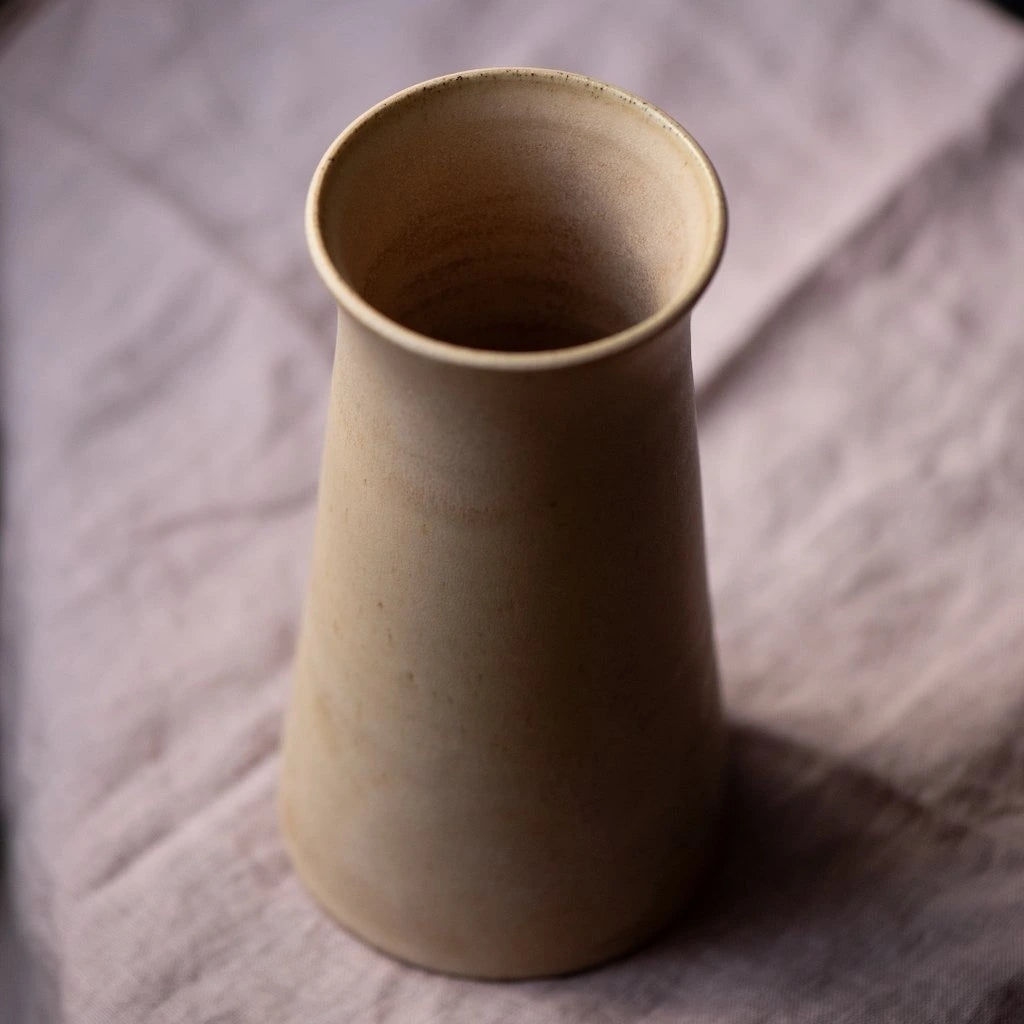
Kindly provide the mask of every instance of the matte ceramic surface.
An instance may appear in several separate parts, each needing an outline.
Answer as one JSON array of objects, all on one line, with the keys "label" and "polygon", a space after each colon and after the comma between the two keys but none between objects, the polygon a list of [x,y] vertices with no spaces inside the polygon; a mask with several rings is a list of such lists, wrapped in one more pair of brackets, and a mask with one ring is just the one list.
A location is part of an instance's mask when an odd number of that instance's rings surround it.
[{"label": "matte ceramic surface", "polygon": [[398,94],[356,121],[330,148],[312,181],[307,226],[314,261],[340,308],[313,561],[284,746],[281,801],[284,835],[300,877],[328,911],[358,936],[403,959],[446,972],[504,978],[560,973],[593,964],[627,950],[664,925],[689,893],[712,839],[720,790],[723,738],[705,567],[689,344],[689,312],[721,257],[726,219],[720,187],[706,156],[675,122],[631,95],[581,76],[526,68],[449,75]]}]

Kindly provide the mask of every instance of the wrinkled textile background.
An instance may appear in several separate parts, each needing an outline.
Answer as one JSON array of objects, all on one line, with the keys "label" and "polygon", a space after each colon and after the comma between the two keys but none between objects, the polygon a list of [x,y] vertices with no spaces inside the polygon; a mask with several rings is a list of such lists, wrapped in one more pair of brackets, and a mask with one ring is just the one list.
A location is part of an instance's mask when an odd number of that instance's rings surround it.
[{"label": "wrinkled textile background", "polygon": [[[656,2],[488,3],[152,2],[53,0],[8,29],[0,51],[0,310],[3,436],[2,717],[9,913],[20,934],[17,1004],[32,1024],[559,1022],[995,1022],[1024,1020],[1024,34],[1011,20],[966,0]],[[721,867],[684,923],[634,957],[572,979],[506,985],[451,980],[397,965],[330,926],[291,876],[275,830],[273,800],[279,727],[308,555],[333,332],[334,309],[308,263],[300,228],[304,191],[319,154],[352,117],[394,90],[446,71],[504,63],[567,67],[617,82],[663,105],[696,133],[720,168],[731,203],[732,233],[724,269],[694,318],[694,345],[713,595],[733,744],[733,796]]]}]

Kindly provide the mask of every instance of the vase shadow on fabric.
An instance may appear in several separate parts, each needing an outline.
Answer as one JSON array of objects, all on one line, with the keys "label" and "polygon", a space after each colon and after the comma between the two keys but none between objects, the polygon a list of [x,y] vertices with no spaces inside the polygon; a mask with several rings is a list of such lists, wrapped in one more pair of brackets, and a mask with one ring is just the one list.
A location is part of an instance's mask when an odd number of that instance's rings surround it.
[{"label": "vase shadow on fabric", "polygon": [[[597,1021],[662,1020],[662,1013],[720,1012],[730,1021],[792,1019],[772,1014],[791,1013],[815,1021],[814,1006],[832,1012],[848,998],[853,1020],[872,1019],[871,1011],[903,1014],[891,1019],[968,1021],[1024,1020],[1024,964],[993,964],[982,951],[1004,935],[1011,949],[1024,902],[1016,890],[1024,852],[1006,848],[982,831],[951,821],[864,771],[752,725],[731,724],[731,773],[721,840],[698,895],[669,930],[637,952],[596,971],[529,985],[541,1003],[554,1002]],[[959,936],[962,962],[941,965],[949,955],[951,931]],[[765,1004],[765,992],[776,993],[771,1006]],[[991,911],[980,916],[979,903]]]}]

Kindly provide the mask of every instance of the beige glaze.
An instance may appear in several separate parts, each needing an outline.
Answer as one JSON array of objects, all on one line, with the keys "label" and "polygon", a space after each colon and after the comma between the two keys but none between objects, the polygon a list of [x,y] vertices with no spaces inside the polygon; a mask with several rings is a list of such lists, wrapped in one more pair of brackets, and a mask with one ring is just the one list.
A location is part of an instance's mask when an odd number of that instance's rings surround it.
[{"label": "beige glaze", "polygon": [[560,973],[600,962],[636,945],[670,920],[691,888],[713,835],[722,769],[722,729],[705,568],[689,342],[689,311],[718,264],[726,228],[722,193],[707,158],[676,123],[635,97],[581,76],[541,70],[499,69],[448,76],[396,95],[356,122],[329,149],[311,187],[307,224],[315,264],[341,306],[311,576],[284,745],[281,802],[285,839],[300,877],[329,912],[366,941],[402,959],[447,972],[502,979]]}]

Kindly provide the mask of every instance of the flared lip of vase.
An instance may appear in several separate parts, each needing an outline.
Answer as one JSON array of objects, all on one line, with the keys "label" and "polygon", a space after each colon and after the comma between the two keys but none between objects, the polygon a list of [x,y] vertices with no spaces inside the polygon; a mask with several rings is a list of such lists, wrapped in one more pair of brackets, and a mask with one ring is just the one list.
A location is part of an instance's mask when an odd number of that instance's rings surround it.
[{"label": "flared lip of vase", "polygon": [[[332,143],[317,166],[308,193],[305,214],[306,237],[313,263],[338,305],[369,330],[410,352],[435,361],[481,369],[519,371],[556,369],[607,358],[659,335],[690,312],[714,276],[723,254],[728,221],[725,197],[717,172],[703,149],[683,126],[655,105],[623,89],[579,73],[529,67],[497,67],[457,72],[418,83],[385,99],[352,122]],[[394,106],[431,91],[480,80],[521,79],[525,76],[580,88],[597,89],[631,105],[674,135],[687,153],[708,203],[708,240],[694,270],[687,274],[684,285],[651,315],[621,331],[580,344],[560,348],[530,351],[503,351],[470,347],[434,338],[401,325],[369,304],[338,270],[328,252],[323,235],[321,212],[325,180],[334,161],[340,156],[349,140],[368,123]]]}]

